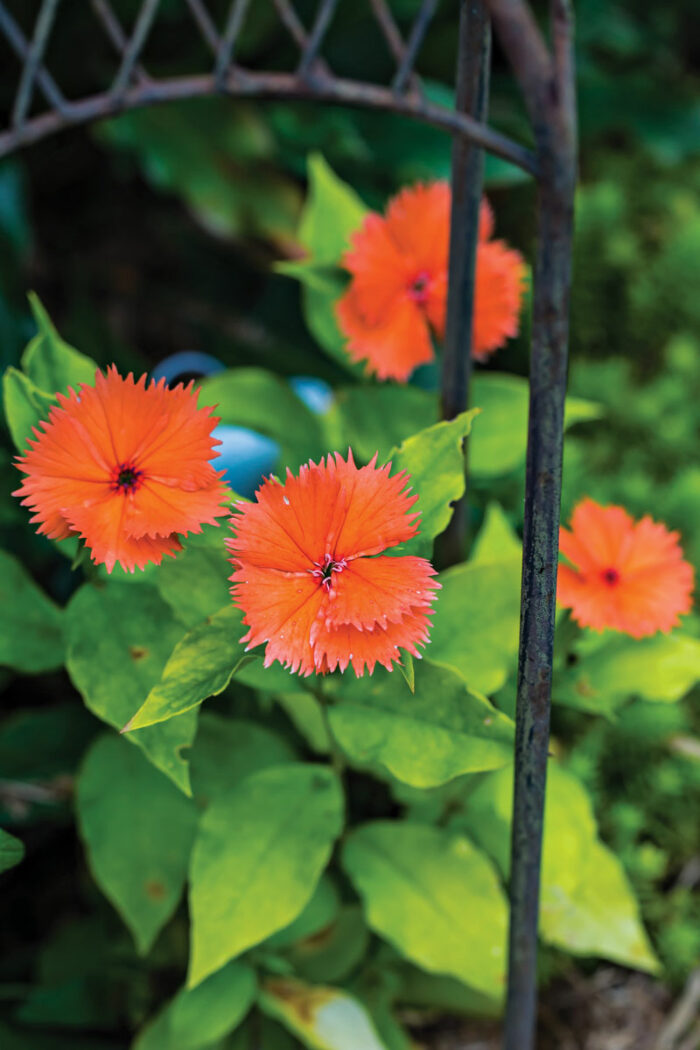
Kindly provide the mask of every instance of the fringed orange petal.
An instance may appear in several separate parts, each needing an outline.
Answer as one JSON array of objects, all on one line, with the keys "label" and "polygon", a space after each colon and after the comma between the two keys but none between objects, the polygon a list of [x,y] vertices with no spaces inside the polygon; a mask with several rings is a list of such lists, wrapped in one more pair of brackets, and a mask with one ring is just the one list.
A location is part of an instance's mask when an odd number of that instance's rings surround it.
[{"label": "fringed orange petal", "polygon": [[424,185],[419,184],[402,190],[391,200],[386,213],[386,225],[388,234],[404,258],[411,260],[416,274],[422,271],[432,274],[446,271],[448,266],[451,195],[448,183],[443,180]]},{"label": "fringed orange petal", "polygon": [[430,621],[424,609],[408,613],[400,623],[389,623],[385,629],[377,625],[373,629],[362,631],[350,624],[337,627],[321,627],[316,636],[314,647],[315,666],[318,672],[333,671],[337,668],[344,672],[351,664],[357,677],[361,677],[366,668],[371,675],[377,662],[391,671],[394,663],[400,660],[400,648],[420,658],[419,648],[429,641]]},{"label": "fringed orange petal", "polygon": [[310,637],[313,624],[326,597],[326,591],[311,574],[286,573],[254,566],[236,568],[231,578],[234,603],[245,612],[244,621],[250,629],[241,640],[249,649],[266,642],[265,667],[276,661],[292,671],[307,675],[314,671],[314,660]]},{"label": "fringed orange petal", "polygon": [[216,524],[216,518],[224,513],[222,507],[227,491],[218,481],[206,488],[191,490],[172,485],[167,485],[155,479],[146,479],[133,493],[126,495],[123,522],[124,530],[135,539],[145,536],[164,536],[173,532],[185,534],[189,532],[200,533],[203,524]]},{"label": "fringed orange petal", "polygon": [[480,242],[477,250],[475,282],[472,356],[478,360],[483,360],[518,333],[520,308],[525,274],[525,266],[521,255],[516,251],[507,247],[503,241]]},{"label": "fringed orange petal", "polygon": [[358,363],[365,362],[367,373],[376,375],[380,379],[394,379],[405,382],[419,365],[428,363],[434,359],[434,353],[426,317],[422,310],[404,293],[393,301],[378,321],[371,321],[363,314],[354,281],[335,307],[340,329],[348,339],[347,350],[352,360]]},{"label": "fringed orange petal", "polygon": [[677,535],[647,517],[636,523],[622,507],[603,507],[586,498],[573,510],[571,531],[561,529],[562,552],[573,564],[560,566],[557,597],[561,605],[571,608],[573,618],[582,625],[597,630],[609,629],[621,631],[637,638],[669,630],[679,622],[679,616],[690,611],[694,576],[693,569],[683,558]]},{"label": "fringed orange petal", "polygon": [[349,562],[346,568],[336,574],[324,610],[326,627],[338,627],[342,625],[351,625],[361,630],[373,629],[377,625],[385,629],[389,622],[400,623],[411,611],[430,608],[440,586],[433,578],[437,572],[426,559],[410,556],[380,556],[371,558],[360,558]]}]

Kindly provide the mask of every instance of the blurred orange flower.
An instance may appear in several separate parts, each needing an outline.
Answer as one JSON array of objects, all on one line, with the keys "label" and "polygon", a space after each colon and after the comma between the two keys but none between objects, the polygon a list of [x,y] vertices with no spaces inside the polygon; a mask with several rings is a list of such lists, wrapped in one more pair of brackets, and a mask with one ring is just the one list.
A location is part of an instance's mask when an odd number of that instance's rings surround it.
[{"label": "blurred orange flower", "polygon": [[[352,276],[350,285],[336,306],[339,327],[348,340],[347,350],[353,361],[366,361],[366,371],[380,377],[406,381],[417,366],[431,361],[434,356],[431,333],[440,341],[445,337],[451,192],[446,181],[406,188],[390,201],[384,218],[372,212],[351,239],[354,247],[341,260]],[[476,265],[472,356],[482,361],[517,333],[525,270],[521,255],[499,240],[493,240],[493,214],[486,200],[481,205]]]},{"label": "blurred orange flower", "polygon": [[232,522],[233,538],[227,541],[234,569],[232,593],[235,604],[244,611],[249,630],[242,640],[249,649],[266,642],[265,667],[276,661],[304,676],[352,667],[358,677],[379,663],[391,670],[401,648],[419,657],[418,647],[428,642],[430,608],[439,585],[433,578],[435,571],[428,560],[412,556],[376,556],[417,534],[417,514],[408,512],[418,497],[408,493],[405,472],[389,477],[390,465],[376,467],[376,456],[368,465],[358,469],[349,450],[347,461],[339,454],[301,467],[297,478],[288,471],[284,484],[274,478],[267,479],[256,493],[256,502],[238,504]]},{"label": "blurred orange flower", "polygon": [[48,422],[41,422],[27,452],[17,459],[17,465],[27,476],[15,494],[35,513],[32,522],[39,523],[37,531],[57,540],[76,534],[82,536],[95,564],[104,563],[110,573],[117,561],[126,570],[142,569],[149,562],[160,563],[164,554],[174,555],[181,548],[179,534],[201,531],[202,523],[213,523],[226,512],[221,506],[226,490],[209,461],[216,455],[211,431],[218,421],[209,408],[198,408],[191,384],[168,389],[164,380],[146,386],[145,375],[136,383],[131,373],[125,380],[112,365],[105,375],[97,371],[94,387],[82,383],[78,393],[56,394],[60,406],[50,409]]},{"label": "blurred orange flower", "polygon": [[602,506],[586,497],[573,510],[570,531],[562,526],[560,534],[560,549],[571,564],[559,566],[557,598],[561,605],[571,608],[573,617],[579,624],[599,631],[608,628],[639,638],[661,631],[667,632],[679,622],[679,616],[690,611],[694,576],[692,566],[684,560],[678,535],[647,516],[636,522],[621,506]]}]

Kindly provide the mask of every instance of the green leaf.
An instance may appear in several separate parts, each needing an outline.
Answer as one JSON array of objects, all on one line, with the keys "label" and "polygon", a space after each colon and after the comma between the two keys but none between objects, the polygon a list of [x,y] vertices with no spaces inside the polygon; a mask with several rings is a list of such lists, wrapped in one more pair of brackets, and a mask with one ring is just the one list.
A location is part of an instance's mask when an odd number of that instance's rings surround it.
[{"label": "green leaf", "polygon": [[[519,376],[490,372],[475,374],[472,379],[470,397],[472,404],[481,408],[483,415],[470,442],[469,453],[470,472],[477,477],[493,477],[513,472],[524,463],[526,454],[529,392],[527,380]],[[601,408],[590,402],[569,398],[566,403],[565,424],[569,426],[576,422],[600,418]]]},{"label": "green leaf", "polygon": [[263,984],[259,1000],[261,1008],[271,1016],[279,1020],[307,1046],[316,1050],[386,1050],[386,1046],[381,1040],[367,1011],[357,999],[342,990],[321,985],[309,985],[292,978],[268,978]]},{"label": "green leaf", "polygon": [[350,246],[350,237],[361,225],[369,210],[351,187],[338,178],[321,155],[315,152],[308,157],[308,176],[309,188],[298,231],[299,240],[308,250],[315,265],[338,265],[342,255]]},{"label": "green leaf", "polygon": [[439,418],[437,396],[418,388],[387,383],[379,386],[365,385],[341,388],[336,393],[336,405],[339,417],[344,446],[350,446],[359,461],[368,462],[376,452],[381,462],[389,456],[393,448],[412,435],[437,423]]},{"label": "green leaf", "polygon": [[481,564],[508,561],[512,558],[520,558],[522,554],[522,544],[500,505],[492,501],[487,506],[483,523],[474,543],[470,558],[470,562]]},{"label": "green leaf", "polygon": [[491,997],[500,996],[503,990],[507,917],[506,903],[495,873],[486,857],[459,834],[419,824],[379,821],[361,826],[349,834],[343,853],[343,865],[364,902],[368,924],[408,958],[429,972],[453,976]]},{"label": "green leaf", "polygon": [[193,794],[198,801],[207,804],[219,794],[253,773],[271,766],[292,762],[296,756],[290,744],[282,737],[265,727],[253,722],[223,717],[204,711],[199,720],[197,735],[190,759],[190,772]]},{"label": "green leaf", "polygon": [[196,809],[193,803],[153,767],[139,751],[117,736],[104,735],[90,748],[77,781],[77,813],[81,835],[86,847],[89,864],[96,882],[120,914],[132,933],[140,953],[145,954],[151,947],[159,931],[172,915],[182,894],[196,823]]},{"label": "green leaf", "polygon": [[200,397],[202,404],[216,404],[216,413],[223,423],[251,428],[276,440],[281,445],[283,462],[294,466],[312,457],[317,458],[325,451],[318,419],[294,392],[287,382],[270,372],[257,368],[236,368],[211,376],[202,383]]},{"label": "green leaf", "polygon": [[37,673],[52,670],[61,666],[64,660],[63,613],[28,576],[20,563],[6,552],[0,550],[0,664],[27,673]]},{"label": "green leaf", "polygon": [[[640,921],[637,904],[620,862],[597,837],[597,828],[589,797],[578,780],[555,763],[550,761],[547,778],[543,848],[540,918],[540,933],[544,940],[575,954],[601,956],[638,969],[656,972],[657,964]],[[490,854],[507,879],[510,857],[510,830],[512,806],[512,767],[488,774],[470,795],[462,813],[452,822],[465,830]]]},{"label": "green leaf", "polygon": [[398,995],[400,1002],[415,1008],[427,1008],[450,1014],[461,1014],[469,1016],[498,1017],[502,1011],[502,1003],[499,998],[487,996],[453,978],[427,973],[407,963],[401,967],[401,985]]},{"label": "green leaf", "polygon": [[[72,598],[66,610],[67,670],[90,711],[119,730],[139,706],[160,677],[168,657],[182,634],[183,629],[157,591],[149,584],[110,583],[99,587],[84,585]],[[182,752],[191,746],[196,732],[196,712],[190,712],[161,726],[152,727],[129,734],[128,741],[142,748],[149,759],[189,795],[188,763]]]},{"label": "green leaf", "polygon": [[148,181],[161,190],[178,195],[206,231],[218,238],[249,236],[271,239],[288,247],[293,241],[293,232],[300,205],[299,188],[271,159],[273,141],[260,113],[244,104],[233,107],[229,98],[213,97],[204,99],[179,100],[177,106],[145,109],[128,113],[95,127],[98,138],[112,146],[133,153]]},{"label": "green leaf", "polygon": [[328,754],[330,749],[328,735],[323,713],[319,702],[314,696],[307,692],[281,692],[273,698],[284,710],[296,729],[315,753],[320,754]]},{"label": "green leaf", "polygon": [[133,1044],[133,1050],[205,1050],[232,1031],[242,1022],[256,998],[256,980],[254,971],[241,962],[231,962],[193,989],[182,988],[141,1031]]},{"label": "green leaf", "polygon": [[300,940],[287,951],[286,955],[296,974],[306,980],[318,983],[343,981],[363,962],[369,946],[370,933],[364,921],[361,906],[353,904],[342,907],[337,915],[324,929],[305,939]]},{"label": "green leaf", "polygon": [[128,732],[161,723],[194,709],[204,700],[223,691],[240,664],[258,658],[245,652],[239,641],[245,632],[242,622],[243,612],[230,604],[189,631],[175,647],[163,669],[161,679],[151,688],[142,704],[123,729]]},{"label": "green leaf", "polygon": [[496,768],[512,760],[513,723],[482,697],[470,691],[456,673],[421,662],[416,668],[416,693],[408,696],[405,685],[398,675],[379,668],[370,681],[346,678],[337,681],[339,702],[330,707],[328,713],[333,735],[350,760],[369,765],[379,764],[400,780],[413,786],[423,788],[440,785],[462,774]]},{"label": "green leaf", "polygon": [[392,474],[405,470],[410,476],[410,487],[420,498],[411,510],[420,512],[420,534],[402,547],[404,554],[425,548],[426,543],[442,532],[450,521],[453,503],[461,498],[465,490],[464,439],[470,433],[472,422],[476,412],[472,410],[461,414],[453,420],[438,423],[408,438],[386,458],[392,462]]},{"label": "green leaf", "polygon": [[34,437],[33,428],[38,427],[39,422],[48,418],[50,407],[56,403],[54,397],[39,389],[25,374],[13,367],[8,367],[3,376],[3,404],[5,416],[12,439],[17,449],[23,452],[26,450],[27,440]]},{"label": "green leaf", "polygon": [[334,841],[342,826],[343,797],[336,776],[323,766],[294,764],[277,766],[256,773],[216,796],[201,818],[190,869],[190,909],[192,917],[192,946],[188,984],[193,987],[233,958],[289,924],[304,909],[329,858]]},{"label": "green leaf", "polygon": [[232,571],[224,541],[227,531],[220,527],[204,526],[201,534],[193,534],[187,537],[184,550],[175,558],[165,558],[152,578],[160,593],[178,618],[190,629],[220,609],[230,601],[230,585],[228,579]]},{"label": "green leaf", "polygon": [[504,685],[517,656],[520,612],[520,583],[521,565],[520,557],[498,562],[475,561],[455,566],[438,576],[442,586],[436,604],[430,643],[425,652],[425,660],[455,670],[473,690],[489,695]]},{"label": "green leaf", "polygon": [[336,316],[336,305],[348,282],[339,272],[333,282],[326,280],[325,287],[321,287],[316,283],[304,282],[301,289],[302,307],[305,322],[310,332],[320,347],[326,351],[331,358],[349,373],[359,379],[365,376],[365,370],[362,364],[354,363],[348,354],[346,347],[346,338],[340,330]]},{"label": "green leaf", "polygon": [[65,393],[70,386],[77,390],[80,383],[94,385],[96,372],[99,368],[94,361],[71,346],[60,337],[36,293],[29,293],[29,301],[39,332],[28,344],[22,356],[21,362],[24,372],[38,388],[51,394],[58,392]]},{"label": "green leaf", "polygon": [[340,895],[331,877],[324,872],[317,884],[313,894],[301,913],[287,926],[270,937],[265,942],[265,948],[282,949],[287,948],[296,942],[315,937],[322,930],[330,925],[337,917],[340,905]]},{"label": "green leaf", "polygon": [[554,687],[554,700],[590,712],[609,714],[632,696],[655,702],[674,702],[682,698],[700,679],[700,640],[675,632],[667,635],[660,634],[644,639],[634,639],[623,636],[607,636],[602,639],[590,638],[591,644],[580,651],[576,663],[558,677]]},{"label": "green leaf", "polygon": [[3,872],[19,864],[22,860],[24,856],[25,850],[24,844],[17,838],[0,828],[0,872]]}]

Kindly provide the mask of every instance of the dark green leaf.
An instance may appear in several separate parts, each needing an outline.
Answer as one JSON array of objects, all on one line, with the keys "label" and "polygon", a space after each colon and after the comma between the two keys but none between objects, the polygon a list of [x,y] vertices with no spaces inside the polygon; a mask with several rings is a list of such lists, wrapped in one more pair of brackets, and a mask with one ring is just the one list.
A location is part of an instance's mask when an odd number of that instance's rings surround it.
[{"label": "dark green leaf", "polygon": [[142,954],[149,950],[161,928],[173,914],[183,889],[196,823],[196,807],[148,762],[138,749],[116,736],[106,735],[98,739],[89,751],[77,782],[77,810],[80,829],[94,878],[126,922]]},{"label": "dark green leaf", "polygon": [[63,612],[46,596],[26,573],[21,564],[6,552],[0,550],[0,664],[27,673],[37,673],[55,669],[64,663]]}]

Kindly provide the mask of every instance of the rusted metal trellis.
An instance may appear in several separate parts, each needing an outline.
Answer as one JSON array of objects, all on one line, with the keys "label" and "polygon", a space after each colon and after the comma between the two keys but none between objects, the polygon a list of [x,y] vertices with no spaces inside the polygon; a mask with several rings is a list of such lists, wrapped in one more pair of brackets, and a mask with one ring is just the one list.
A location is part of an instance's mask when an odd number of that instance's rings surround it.
[{"label": "rusted metal trellis", "polygon": [[[108,87],[85,85],[78,98],[68,99],[48,69],[47,50],[61,12],[60,0],[45,0],[33,5],[0,0],[0,88],[7,89],[16,68],[16,88],[6,114],[0,113],[0,158],[61,130],[153,104],[219,93],[247,99],[295,99],[380,109],[432,124],[453,135],[451,239],[447,328],[442,373],[442,410],[449,419],[467,407],[474,275],[484,149],[533,174],[538,186],[536,255],[534,273],[530,394],[517,703],[508,991],[503,1050],[531,1050],[534,1044],[536,993],[535,981],[542,826],[548,742],[558,545],[573,205],[576,170],[576,125],[570,0],[550,0],[548,43],[526,0],[460,0],[455,107],[449,109],[426,100],[415,65],[440,0],[416,0],[416,14],[405,40],[387,0],[364,0],[396,64],[394,78],[386,85],[335,75],[323,55],[323,43],[340,6],[363,0],[318,0],[310,25],[305,25],[291,0],[264,0],[274,6],[280,25],[299,51],[292,72],[246,68],[237,61],[237,46],[252,8],[251,0],[232,0],[218,21],[206,0],[182,0],[183,15],[204,43],[209,58],[200,73],[155,78],[145,69],[144,49],[159,16],[160,0],[141,0],[136,17],[126,24],[120,0],[85,0],[82,17],[109,45],[116,64]],[[535,145],[533,150],[493,130],[486,124],[492,27],[520,88],[530,120]],[[461,542],[459,516],[447,542],[456,560]]]}]

